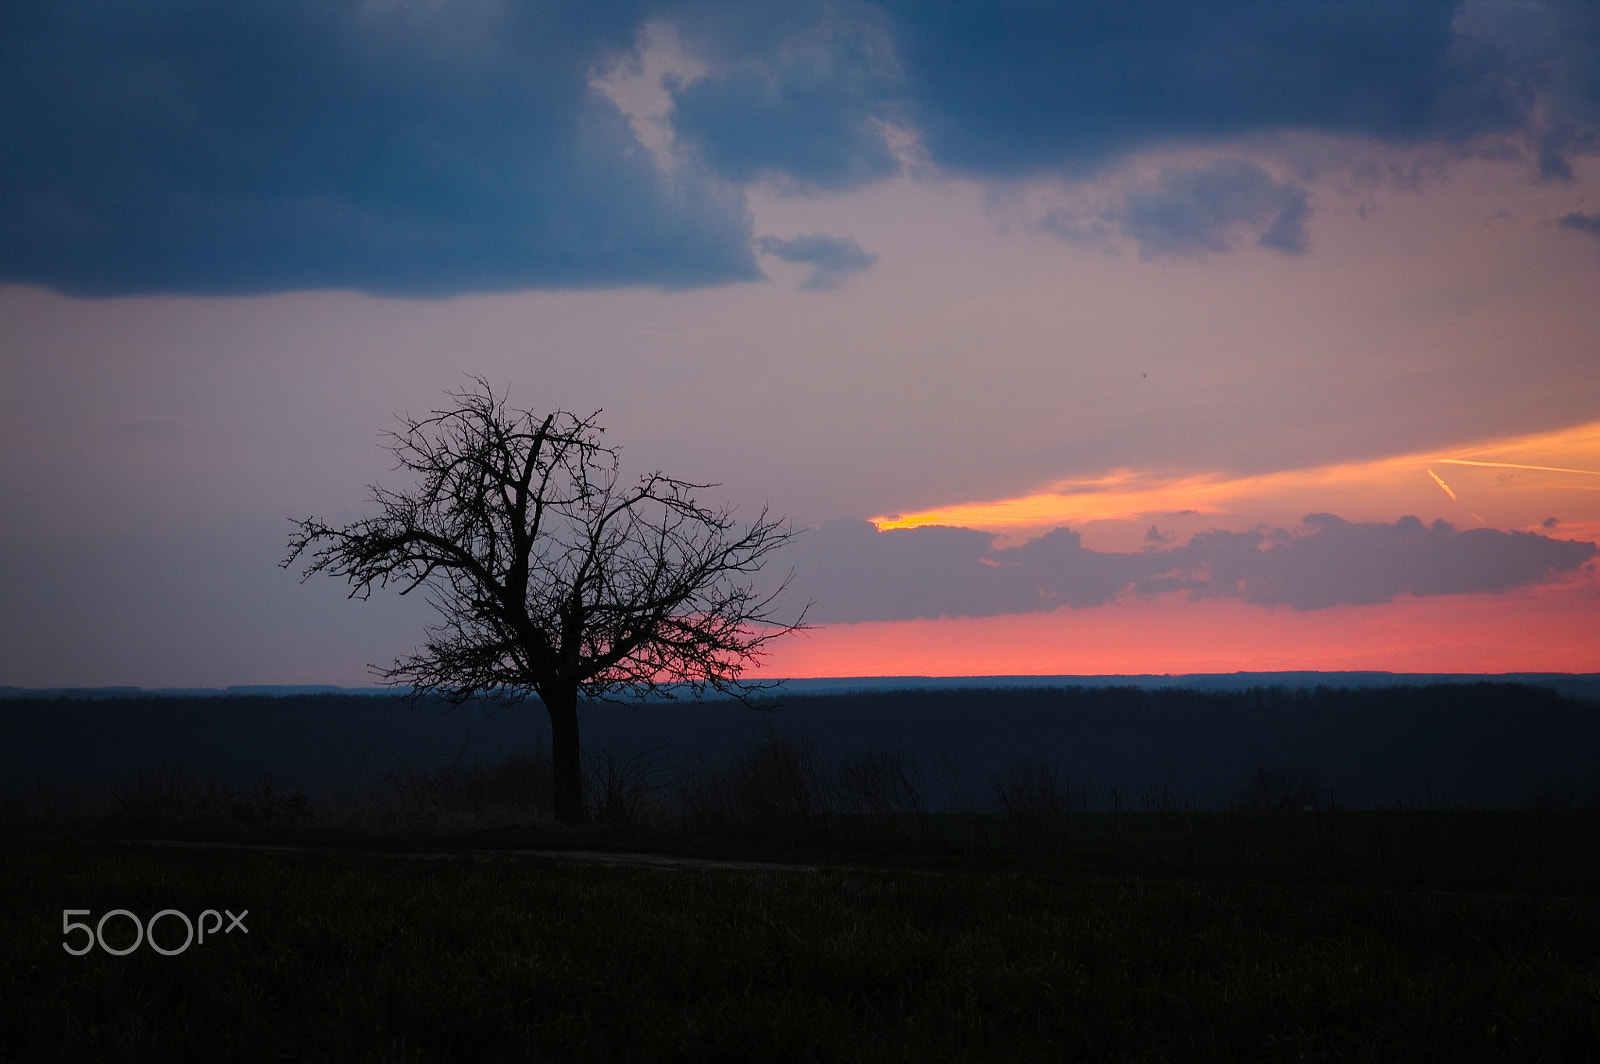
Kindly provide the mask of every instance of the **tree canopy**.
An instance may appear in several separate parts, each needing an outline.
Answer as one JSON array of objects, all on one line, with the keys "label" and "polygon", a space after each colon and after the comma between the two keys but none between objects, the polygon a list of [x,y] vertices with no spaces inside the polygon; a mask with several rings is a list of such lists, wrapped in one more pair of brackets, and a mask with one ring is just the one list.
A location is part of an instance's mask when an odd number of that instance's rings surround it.
[{"label": "tree canopy", "polygon": [[389,441],[399,469],[414,475],[415,484],[403,490],[371,488],[379,513],[337,528],[313,516],[298,520],[283,566],[303,565],[303,579],[319,572],[348,581],[352,598],[393,586],[403,595],[422,588],[439,615],[422,645],[381,672],[387,682],[458,703],[483,694],[514,703],[536,694],[551,716],[556,813],[567,821],[583,815],[577,698],[636,698],[653,691],[713,689],[742,696],[748,687],[740,678],[772,639],[804,627],[802,615],[780,621],[775,603],[783,588],[760,590],[753,576],[796,532],[764,508],[753,521],[739,522],[730,508],[703,505],[696,493],[711,487],[652,472],[630,482],[620,475],[619,451],[603,443],[597,414],[583,417],[559,410],[542,415],[508,406],[485,379],[475,378],[473,387],[450,393],[451,405],[421,418],[406,416]]}]

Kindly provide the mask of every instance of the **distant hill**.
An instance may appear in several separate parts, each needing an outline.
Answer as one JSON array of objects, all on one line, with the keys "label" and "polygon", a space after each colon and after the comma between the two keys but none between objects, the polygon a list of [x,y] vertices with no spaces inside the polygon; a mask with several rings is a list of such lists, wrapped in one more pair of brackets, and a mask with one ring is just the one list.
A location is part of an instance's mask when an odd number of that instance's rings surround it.
[{"label": "distant hill", "polygon": [[[1291,671],[1202,674],[1083,675],[1013,675],[946,677],[906,676],[807,678],[772,681],[776,692],[794,694],[842,693],[862,691],[993,688],[1135,687],[1146,688],[1179,687],[1205,691],[1242,690],[1258,687],[1314,688],[1320,686],[1359,688],[1497,682],[1546,687],[1574,698],[1600,701],[1600,673],[1410,674],[1369,671],[1335,672]],[[279,697],[312,694],[342,694],[393,697],[397,691],[384,687],[344,688],[333,685],[235,685],[224,688],[142,688],[134,686],[79,688],[28,688],[0,686],[0,698],[116,698],[138,695],[165,697],[206,697],[252,695]]]},{"label": "distant hill", "polygon": [[335,685],[232,685],[224,688],[144,688],[137,686],[30,688],[0,686],[0,699],[60,699],[79,700],[135,697],[202,698],[249,695],[271,697],[283,697],[313,694],[338,694],[393,697],[396,693],[394,689],[385,687],[345,688]]}]

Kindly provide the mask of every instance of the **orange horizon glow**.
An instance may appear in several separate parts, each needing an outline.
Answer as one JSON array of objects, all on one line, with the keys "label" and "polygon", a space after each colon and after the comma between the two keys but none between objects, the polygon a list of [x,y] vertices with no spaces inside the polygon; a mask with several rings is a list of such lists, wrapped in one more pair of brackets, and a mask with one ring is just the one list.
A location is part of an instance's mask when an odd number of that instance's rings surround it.
[{"label": "orange horizon glow", "polygon": [[[1129,593],[1101,607],[1030,614],[837,625],[779,646],[761,671],[773,677],[1161,674],[1298,671],[1376,671],[1425,673],[1600,672],[1600,561],[1554,583],[1506,592],[1399,598],[1387,603],[1301,611],[1231,600],[1191,601],[1180,593],[1148,598]],[[1393,521],[1404,515],[1527,531],[1562,539],[1600,540],[1600,486],[1574,481],[1600,475],[1599,421],[1551,432],[1483,440],[1471,446],[1242,477],[1211,473],[1172,475],[1125,469],[1049,485],[1045,490],[1014,498],[966,503],[874,519],[879,531],[946,524],[983,530],[1013,541],[1066,524],[1080,530],[1101,549],[1137,549],[1148,529],[1169,539],[1225,524],[1291,526],[1310,513],[1330,512],[1350,520]],[[1436,471],[1449,467],[1449,483]]]},{"label": "orange horizon glow", "polygon": [[1375,671],[1421,673],[1600,672],[1600,566],[1592,563],[1560,583],[1505,592],[1399,598],[1387,603],[1301,611],[1231,600],[1190,601],[1179,592],[1156,597],[1129,596],[1104,606],[1029,614],[829,625],[774,644],[760,671],[761,676],[790,678],[872,676],[1133,675],[1298,671]]}]

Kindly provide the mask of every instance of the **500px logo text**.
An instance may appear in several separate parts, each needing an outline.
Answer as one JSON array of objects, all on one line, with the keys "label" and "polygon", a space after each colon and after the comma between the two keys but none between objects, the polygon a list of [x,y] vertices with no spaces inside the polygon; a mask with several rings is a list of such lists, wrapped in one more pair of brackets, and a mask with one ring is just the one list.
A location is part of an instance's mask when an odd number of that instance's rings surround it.
[{"label": "500px logo text", "polygon": [[[114,956],[122,956],[131,953],[147,942],[151,949],[165,956],[173,956],[183,953],[193,944],[204,944],[207,934],[214,936],[220,931],[226,935],[236,930],[249,934],[243,921],[249,910],[243,910],[237,915],[225,909],[229,922],[223,931],[223,914],[213,909],[203,910],[193,922],[186,914],[174,909],[165,909],[156,913],[143,923],[129,910],[119,908],[105,912],[93,926],[71,919],[77,916],[91,916],[91,909],[63,910],[63,936],[70,940],[62,942],[63,950],[75,956],[82,956],[93,950],[97,944],[103,951]],[[119,948],[106,942],[105,932],[108,922],[119,917],[132,925],[133,939],[131,944]],[[181,944],[169,947],[156,942],[156,925],[164,919],[170,924],[181,922],[185,936]],[[70,937],[80,930],[84,936],[81,947],[75,947]]]}]

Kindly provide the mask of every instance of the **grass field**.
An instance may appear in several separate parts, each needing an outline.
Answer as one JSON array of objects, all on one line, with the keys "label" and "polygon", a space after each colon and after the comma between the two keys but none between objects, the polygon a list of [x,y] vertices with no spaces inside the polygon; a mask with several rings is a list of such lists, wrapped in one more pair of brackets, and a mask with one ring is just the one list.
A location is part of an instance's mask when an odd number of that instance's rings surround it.
[{"label": "grass field", "polygon": [[[7,837],[0,879],[0,1059],[482,1060],[890,1060],[971,1059],[1213,1060],[1600,1060],[1600,902],[1592,890],[1538,880],[1511,889],[1445,890],[1370,877],[1352,882],[1267,881],[1234,875],[1111,876],[1034,870],[915,871],[903,846],[888,869],[823,867],[815,871],[655,870],[464,853],[422,859],[387,847],[280,850],[170,848],[35,833]],[[167,958],[144,945],[125,956],[66,953],[62,910],[88,909],[90,922],[119,907],[147,920],[160,909],[249,911],[245,926]],[[102,932],[113,949],[132,944],[132,923],[116,916]],[[182,925],[167,917],[156,936],[167,949],[182,942]]]},{"label": "grass field", "polygon": [[[311,795],[262,777],[249,786],[175,766],[84,786],[40,787],[0,800],[0,1060],[1277,1060],[1600,1061],[1600,811],[1553,787],[1522,808],[1421,805],[1348,808],[1304,771],[1264,766],[1209,808],[1170,788],[1084,788],[1047,762],[1018,761],[975,789],[948,784],[941,767],[883,747],[836,758],[771,731],[723,765],[692,764],[669,776],[648,759],[591,758],[586,782],[590,822],[561,826],[549,815],[549,759],[530,754],[491,764],[401,762],[352,791]],[[674,856],[675,868],[579,863],[574,851]],[[184,949],[185,916],[208,930]],[[941,787],[953,812],[931,812]]]}]

